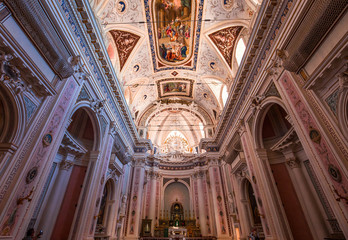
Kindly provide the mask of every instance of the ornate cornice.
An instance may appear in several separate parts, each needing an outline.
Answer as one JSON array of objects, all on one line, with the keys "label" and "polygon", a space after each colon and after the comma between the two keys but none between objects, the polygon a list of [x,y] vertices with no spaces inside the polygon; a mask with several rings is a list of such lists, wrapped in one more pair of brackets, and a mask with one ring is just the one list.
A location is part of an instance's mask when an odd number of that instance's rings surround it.
[{"label": "ornate cornice", "polygon": [[76,157],[80,157],[87,153],[88,151],[87,149],[78,142],[66,131],[63,137],[63,139],[60,147],[64,152],[72,154],[76,156]]},{"label": "ornate cornice", "polygon": [[298,144],[299,142],[296,132],[293,127],[288,130],[288,131],[278,142],[274,144],[271,148],[272,151],[281,151],[287,148],[291,148]]},{"label": "ornate cornice", "polygon": [[64,46],[66,46],[62,41],[62,36],[56,30],[52,23],[53,22],[48,15],[41,2],[37,0],[4,0],[5,4],[11,9],[11,11],[21,24],[23,28],[32,39],[41,53],[46,59],[47,63],[51,65],[56,74],[62,78],[66,78],[72,75],[74,71],[68,61],[70,54],[69,50]]},{"label": "ornate cornice", "polygon": [[87,0],[78,0],[74,1],[59,1],[65,16],[67,16],[67,21],[74,30],[74,33],[82,47],[85,48],[85,57],[89,57],[88,65],[89,63],[94,71],[92,75],[96,76],[96,80],[105,94],[105,105],[109,105],[108,109],[112,110],[121,131],[128,143],[127,145],[131,145],[133,149],[140,148],[152,149],[152,144],[150,140],[139,139],[136,127],[135,126],[130,112],[125,100],[115,72],[109,58],[97,25],[96,21],[89,4]]}]

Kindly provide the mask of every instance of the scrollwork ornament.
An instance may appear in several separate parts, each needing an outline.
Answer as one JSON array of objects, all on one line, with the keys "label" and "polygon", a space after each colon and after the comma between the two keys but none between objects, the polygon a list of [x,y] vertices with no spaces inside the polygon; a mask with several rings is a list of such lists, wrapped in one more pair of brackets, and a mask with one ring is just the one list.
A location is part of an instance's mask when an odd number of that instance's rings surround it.
[{"label": "scrollwork ornament", "polygon": [[68,60],[68,61],[71,65],[74,71],[74,73],[75,77],[79,80],[82,85],[83,81],[87,80],[90,75],[85,68],[83,62],[82,64],[81,56],[71,56]]},{"label": "scrollwork ornament", "polygon": [[61,170],[65,170],[67,171],[73,166],[73,162],[65,160],[59,163],[61,164],[59,166]]},{"label": "scrollwork ornament", "polygon": [[92,101],[90,104],[93,109],[97,114],[101,114],[104,109],[104,107],[106,100],[104,99],[102,100],[99,99]]},{"label": "scrollwork ornament", "polygon": [[1,81],[5,84],[9,84],[14,90],[16,94],[20,94],[21,92],[29,90],[33,86],[27,84],[21,79],[21,75],[19,70],[9,62],[14,58],[11,54],[5,54],[4,52],[0,51],[0,81]]},{"label": "scrollwork ornament", "polygon": [[290,158],[292,159],[289,159],[286,161],[287,165],[292,169],[301,167],[300,166],[300,162],[299,160],[295,158]]}]

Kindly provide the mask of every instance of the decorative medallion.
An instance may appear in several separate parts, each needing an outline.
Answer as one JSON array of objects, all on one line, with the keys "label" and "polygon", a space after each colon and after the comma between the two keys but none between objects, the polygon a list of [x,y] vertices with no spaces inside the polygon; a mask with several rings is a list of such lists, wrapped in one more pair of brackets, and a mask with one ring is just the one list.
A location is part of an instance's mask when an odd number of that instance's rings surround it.
[{"label": "decorative medallion", "polygon": [[320,144],[321,139],[321,135],[319,131],[318,130],[311,127],[309,127],[310,131],[309,129],[309,135],[311,140],[316,143],[319,144]]},{"label": "decorative medallion", "polygon": [[136,201],[137,200],[137,196],[133,196],[133,201]]},{"label": "decorative medallion", "polygon": [[52,142],[53,138],[51,134],[47,133],[49,134],[47,134],[43,137],[42,141],[44,145],[45,146],[49,146]]},{"label": "decorative medallion", "polygon": [[157,81],[158,94],[159,98],[166,97],[177,96],[192,97],[193,85],[193,80],[182,78],[168,78],[170,79],[165,79]]},{"label": "decorative medallion", "polygon": [[210,67],[214,72],[217,68],[216,63],[214,62],[210,62],[209,65]]},{"label": "decorative medallion", "polygon": [[111,30],[110,32],[114,40],[117,50],[119,58],[120,66],[120,71],[123,68],[127,60],[140,38],[141,37],[137,35],[129,32],[118,30]]},{"label": "decorative medallion", "polygon": [[28,184],[32,182],[35,178],[36,177],[38,172],[38,168],[36,167],[34,167],[30,169],[27,174],[26,179],[26,183]]},{"label": "decorative medallion", "polygon": [[225,10],[229,11],[231,10],[233,6],[234,0],[222,0],[222,5]]},{"label": "decorative medallion", "polygon": [[138,72],[140,69],[140,68],[139,64],[137,64],[133,66],[133,70],[134,72]]},{"label": "decorative medallion", "polygon": [[174,71],[171,73],[174,77],[178,75],[178,72],[176,71]]},{"label": "decorative medallion", "polygon": [[235,44],[240,32],[241,32],[242,28],[241,26],[233,26],[235,27],[230,27],[223,29],[220,30],[209,35],[209,36],[212,41],[216,46],[223,56],[229,66],[231,66],[234,47]]},{"label": "decorative medallion", "polygon": [[217,196],[218,203],[219,202],[223,201],[222,200],[222,197],[221,196]]},{"label": "decorative medallion", "polygon": [[127,8],[127,4],[126,1],[122,0],[118,0],[116,4],[116,9],[119,14],[123,14],[125,13]]},{"label": "decorative medallion", "polygon": [[329,164],[328,169],[329,172],[331,177],[337,182],[339,183],[343,180],[342,179],[340,172],[338,168],[331,164]]}]

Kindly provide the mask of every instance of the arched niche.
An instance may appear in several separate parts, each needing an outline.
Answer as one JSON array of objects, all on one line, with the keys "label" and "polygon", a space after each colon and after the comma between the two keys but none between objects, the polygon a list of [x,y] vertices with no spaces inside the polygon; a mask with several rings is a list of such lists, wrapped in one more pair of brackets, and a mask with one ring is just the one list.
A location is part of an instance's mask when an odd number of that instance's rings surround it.
[{"label": "arched niche", "polygon": [[25,113],[19,114],[20,109],[19,107],[20,105],[19,100],[5,87],[0,83],[0,143],[14,143],[20,138],[21,126],[24,126],[24,119],[20,117],[25,115],[23,114]]},{"label": "arched niche", "polygon": [[[261,106],[256,118],[255,128],[256,147],[264,150],[266,154],[263,160],[267,174],[270,178],[270,187],[276,190],[270,198],[274,199],[280,207],[277,211],[287,223],[286,224],[287,234],[291,235],[295,239],[321,239],[328,233],[328,226],[325,222],[327,218],[324,213],[323,206],[318,197],[317,193],[311,190],[316,187],[309,179],[311,178],[306,168],[311,165],[300,139],[299,139],[289,116],[279,99],[275,97],[271,97],[262,102]],[[303,187],[298,188],[299,184]]]},{"label": "arched niche", "polygon": [[85,106],[81,106],[74,111],[71,118],[71,122],[67,130],[71,135],[74,139],[80,143],[90,151],[94,151],[98,150],[100,145],[101,139],[101,131],[99,121],[95,113],[90,108]]},{"label": "arched niche", "polygon": [[190,192],[188,186],[182,182],[178,181],[172,181],[165,185],[163,201],[164,203],[163,207],[164,207],[163,211],[170,213],[173,203],[178,202],[182,205],[184,212],[189,212],[191,208],[190,198]]},{"label": "arched niche", "polygon": [[254,137],[255,141],[256,148],[265,148],[270,147],[279,139],[284,136],[291,127],[291,125],[286,118],[288,114],[285,110],[283,103],[276,97],[270,97],[264,100],[261,105],[259,109],[262,109],[255,113],[255,122],[253,128]]}]

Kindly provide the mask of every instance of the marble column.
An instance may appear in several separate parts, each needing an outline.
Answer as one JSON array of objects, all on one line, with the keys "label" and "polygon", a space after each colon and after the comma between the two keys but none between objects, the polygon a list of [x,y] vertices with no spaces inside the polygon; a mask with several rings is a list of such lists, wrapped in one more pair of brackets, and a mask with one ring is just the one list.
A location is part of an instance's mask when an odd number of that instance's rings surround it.
[{"label": "marble column", "polygon": [[105,180],[111,157],[112,149],[114,142],[115,132],[116,134],[114,123],[110,127],[107,137],[105,139],[105,146],[102,152],[98,157],[95,166],[93,170],[94,174],[93,182],[90,183],[90,187],[87,192],[91,192],[95,193],[91,199],[90,204],[88,208],[89,213],[88,214],[88,218],[85,225],[84,236],[85,239],[94,239],[95,224],[96,226],[97,218],[105,185]]},{"label": "marble column", "polygon": [[205,209],[204,198],[203,190],[205,186],[204,186],[202,182],[202,178],[205,177],[205,173],[203,171],[199,171],[196,173],[197,177],[197,186],[198,202],[195,204],[198,204],[199,211],[198,216],[199,216],[199,220],[201,232],[203,236],[207,236],[208,231],[207,230],[207,209]]},{"label": "marble column", "polygon": [[150,182],[151,186],[150,195],[149,210],[149,214],[148,218],[152,220],[151,225],[151,233],[153,237],[154,235],[154,228],[156,221],[156,186],[158,175],[158,173],[156,172],[152,172],[150,176]]},{"label": "marble column", "polygon": [[286,159],[286,162],[290,170],[289,173],[292,179],[296,191],[304,212],[307,218],[307,221],[311,229],[312,234],[315,239],[322,239],[328,236],[327,227],[323,221],[323,217],[320,213],[320,210],[309,187],[301,168],[301,162],[293,156]]},{"label": "marble column", "polygon": [[211,192],[213,203],[213,209],[215,209],[214,213],[215,215],[215,221],[217,236],[218,239],[229,239],[228,228],[227,215],[226,211],[224,195],[221,180],[220,170],[218,160],[213,159],[215,160],[210,160],[208,172],[209,172],[209,175],[211,187]]},{"label": "marble column", "polygon": [[60,208],[70,177],[72,170],[73,163],[75,155],[67,153],[63,160],[59,163],[59,167],[58,172],[53,185],[50,191],[50,194],[45,207],[43,211],[42,217],[40,218],[39,229],[42,229],[44,234],[42,236],[43,239],[49,239],[53,230]]},{"label": "marble column", "polygon": [[141,223],[142,211],[141,211],[143,199],[142,200],[143,195],[143,191],[145,172],[144,163],[144,159],[137,159],[134,161],[133,172],[134,170],[133,177],[133,182],[131,188],[131,193],[129,203],[128,219],[127,228],[127,235],[125,239],[138,239],[140,233],[141,227]]},{"label": "marble column", "polygon": [[93,237],[90,236],[91,229],[92,227],[90,223],[94,217],[94,212],[96,205],[94,198],[98,197],[90,193],[96,192],[94,190],[99,188],[95,185],[100,184],[100,179],[96,178],[100,154],[96,151],[89,153],[88,164],[87,172],[84,181],[84,188],[82,189],[77,210],[76,210],[72,227],[70,233],[69,238],[74,239],[89,239]]}]

